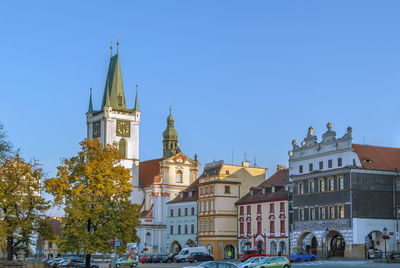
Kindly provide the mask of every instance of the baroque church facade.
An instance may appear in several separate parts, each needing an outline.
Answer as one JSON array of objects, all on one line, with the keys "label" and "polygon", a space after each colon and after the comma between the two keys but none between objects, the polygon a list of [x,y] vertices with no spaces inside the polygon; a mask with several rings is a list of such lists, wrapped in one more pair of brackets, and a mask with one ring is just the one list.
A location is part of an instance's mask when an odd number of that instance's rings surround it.
[{"label": "baroque church facade", "polygon": [[182,153],[178,145],[178,134],[174,127],[174,119],[170,111],[167,121],[167,126],[163,134],[163,152],[162,157],[155,159],[139,162],[139,133],[141,114],[139,108],[137,90],[134,108],[128,108],[126,104],[118,50],[115,55],[111,56],[100,110],[93,110],[92,93],[90,95],[89,108],[86,114],[87,130],[87,137],[91,139],[97,138],[104,144],[110,144],[117,143],[123,158],[120,164],[129,169],[132,177],[131,182],[133,186],[131,200],[134,203],[142,205],[142,212],[140,218],[141,224],[137,230],[140,241],[137,249],[139,253],[152,254],[167,254],[170,250],[163,247],[167,234],[166,226],[167,214],[167,203],[176,197],[186,187],[196,180],[200,164],[197,160],[197,156],[192,159]]}]

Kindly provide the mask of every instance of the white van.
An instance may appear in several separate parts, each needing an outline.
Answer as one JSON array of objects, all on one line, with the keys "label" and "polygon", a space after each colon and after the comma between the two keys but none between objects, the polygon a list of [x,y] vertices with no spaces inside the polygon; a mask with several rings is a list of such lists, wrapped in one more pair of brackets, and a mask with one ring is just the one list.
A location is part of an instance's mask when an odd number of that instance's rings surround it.
[{"label": "white van", "polygon": [[190,254],[195,252],[196,253],[200,252],[209,254],[209,252],[207,248],[202,246],[198,247],[190,247],[184,248],[180,251],[178,255],[175,256],[175,259],[177,263],[181,262],[185,262]]}]

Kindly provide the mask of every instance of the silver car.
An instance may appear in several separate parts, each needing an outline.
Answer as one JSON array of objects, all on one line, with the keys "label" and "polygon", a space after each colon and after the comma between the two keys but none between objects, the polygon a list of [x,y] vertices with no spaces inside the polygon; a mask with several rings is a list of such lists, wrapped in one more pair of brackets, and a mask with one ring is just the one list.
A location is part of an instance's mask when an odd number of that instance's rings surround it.
[{"label": "silver car", "polygon": [[196,266],[186,266],[182,268],[191,268],[195,267],[204,268],[240,268],[236,264],[228,262],[222,261],[208,261]]},{"label": "silver car", "polygon": [[251,265],[256,265],[261,263],[265,258],[268,258],[264,256],[260,256],[262,257],[253,257],[248,259],[244,262],[239,264],[238,267],[241,268],[248,268],[253,266]]}]

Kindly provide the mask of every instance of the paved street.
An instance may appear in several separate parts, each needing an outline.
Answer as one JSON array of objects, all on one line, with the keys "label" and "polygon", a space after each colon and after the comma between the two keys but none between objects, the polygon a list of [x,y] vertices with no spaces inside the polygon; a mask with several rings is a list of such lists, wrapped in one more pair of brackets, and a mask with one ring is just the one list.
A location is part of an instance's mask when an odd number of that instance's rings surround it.
[{"label": "paved street", "polygon": [[[360,261],[330,261],[332,262],[326,261],[315,261],[317,262],[296,263],[291,266],[294,267],[316,267],[333,268],[342,267],[361,268],[365,267],[370,268],[391,268],[400,267],[400,264],[379,264],[370,262]],[[139,264],[138,268],[139,267],[152,268],[177,268],[191,265],[187,263],[185,264],[172,263],[166,264],[162,263],[160,264]]]}]

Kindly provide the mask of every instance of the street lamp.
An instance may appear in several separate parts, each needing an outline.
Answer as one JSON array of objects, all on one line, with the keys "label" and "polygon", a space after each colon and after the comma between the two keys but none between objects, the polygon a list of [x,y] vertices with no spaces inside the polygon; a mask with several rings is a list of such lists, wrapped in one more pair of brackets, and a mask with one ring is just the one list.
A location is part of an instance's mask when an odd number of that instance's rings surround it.
[{"label": "street lamp", "polygon": [[114,251],[113,256],[114,254],[113,263],[113,268],[117,267],[116,266],[117,256],[117,237],[118,219],[118,213],[121,208],[124,208],[120,206],[119,202],[115,205],[110,206],[112,207],[115,213],[115,230],[114,247]]},{"label": "street lamp", "polygon": [[385,260],[387,256],[386,250],[387,250],[386,246],[387,234],[387,230],[386,225],[383,229],[383,234],[384,234],[383,238],[385,242]]},{"label": "street lamp", "polygon": [[328,238],[329,230],[327,227],[325,230],[325,249],[326,259],[328,259]]}]

